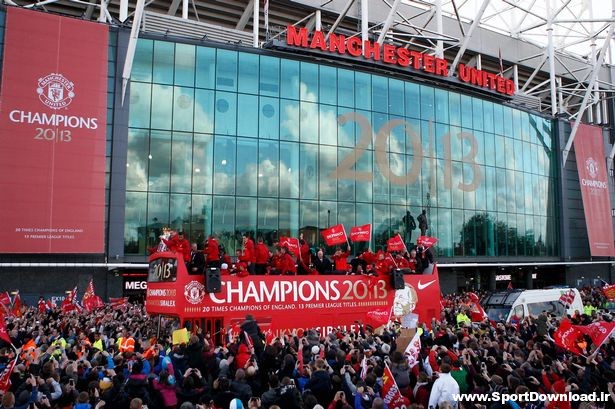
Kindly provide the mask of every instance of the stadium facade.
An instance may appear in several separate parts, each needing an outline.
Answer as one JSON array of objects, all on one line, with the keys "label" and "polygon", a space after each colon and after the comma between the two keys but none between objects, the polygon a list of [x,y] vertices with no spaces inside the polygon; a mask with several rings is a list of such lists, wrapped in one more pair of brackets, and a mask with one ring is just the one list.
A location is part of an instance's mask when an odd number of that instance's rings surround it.
[{"label": "stadium facade", "polygon": [[[463,51],[465,40],[445,50],[401,41],[403,27],[386,37],[389,10],[372,9],[370,25],[382,14],[381,30],[352,32],[361,21],[362,5],[337,1],[319,9],[315,1],[273,3],[267,18],[276,24],[247,32],[251,0],[240,18],[209,24],[149,10],[136,10],[140,32],[108,19],[107,23],[78,22],[107,30],[105,120],[72,114],[69,98],[54,98],[54,83],[76,101],[86,84],[49,78],[38,83],[38,99],[50,108],[37,113],[17,107],[6,90],[10,77],[11,18],[16,9],[28,18],[52,13],[7,6],[0,15],[3,44],[3,120],[11,126],[34,126],[46,138],[45,127],[55,131],[49,149],[57,149],[67,129],[73,139],[105,123],[105,162],[82,170],[105,175],[104,191],[91,186],[91,195],[104,193],[104,208],[93,199],[82,204],[100,216],[100,229],[90,225],[64,240],[53,221],[40,224],[38,241],[24,239],[23,226],[9,224],[20,215],[4,211],[3,224],[22,230],[2,248],[0,273],[3,289],[20,288],[31,296],[59,295],[77,283],[83,287],[92,275],[104,295],[139,294],[149,247],[155,246],[164,225],[180,231],[199,244],[214,233],[230,254],[240,247],[242,231],[263,237],[270,246],[281,236],[302,236],[315,245],[321,245],[320,229],[340,223],[346,227],[372,223],[371,249],[383,248],[388,238],[399,233],[410,246],[421,232],[408,221],[426,210],[430,235],[439,238],[434,251],[440,265],[442,289],[523,287],[563,284],[585,284],[613,280],[610,249],[594,252],[587,232],[593,228],[609,232],[613,248],[611,208],[598,227],[586,223],[581,186],[606,188],[613,203],[613,172],[606,182],[579,180],[575,155],[563,155],[573,126],[562,110],[543,109],[554,102],[533,97],[522,90],[522,77],[532,84],[548,80],[550,74],[533,63],[516,63],[532,46],[478,27]],[[581,113],[584,121],[598,125],[601,150],[612,151],[613,99],[603,98]],[[603,82],[596,95],[609,92],[611,66],[595,67]],[[604,154],[581,166],[606,171],[608,162]],[[73,16],[78,5],[68,2],[52,11]],[[11,191],[24,188],[5,172],[3,186]],[[440,27],[440,42],[451,42],[449,30]],[[563,71],[556,78],[559,83],[574,80]],[[12,205],[27,214],[31,203]],[[396,12],[411,13],[413,6],[404,4]],[[473,24],[459,21],[468,33]],[[575,58],[559,56],[573,66]],[[353,244],[354,252],[368,244]],[[444,28],[454,21],[446,17]]]}]

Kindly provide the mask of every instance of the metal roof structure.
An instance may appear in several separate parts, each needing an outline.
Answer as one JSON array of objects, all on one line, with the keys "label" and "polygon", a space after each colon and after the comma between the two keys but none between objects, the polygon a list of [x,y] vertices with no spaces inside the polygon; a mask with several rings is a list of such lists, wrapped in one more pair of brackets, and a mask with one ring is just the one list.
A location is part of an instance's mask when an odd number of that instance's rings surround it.
[{"label": "metal roof structure", "polygon": [[[205,39],[262,48],[272,38],[283,35],[288,24],[331,32],[336,31],[344,34],[419,50],[452,60],[451,74],[458,63],[491,70],[515,81],[516,93],[511,103],[576,122],[562,155],[565,163],[580,121],[602,125],[610,123],[609,110],[615,88],[615,73],[612,56],[613,32],[615,21],[615,0],[472,0],[138,0],[3,0],[6,5],[37,9],[132,28],[123,76],[124,86],[129,82],[133,55],[140,32],[195,39]],[[615,147],[608,156],[612,160],[615,153]]]}]

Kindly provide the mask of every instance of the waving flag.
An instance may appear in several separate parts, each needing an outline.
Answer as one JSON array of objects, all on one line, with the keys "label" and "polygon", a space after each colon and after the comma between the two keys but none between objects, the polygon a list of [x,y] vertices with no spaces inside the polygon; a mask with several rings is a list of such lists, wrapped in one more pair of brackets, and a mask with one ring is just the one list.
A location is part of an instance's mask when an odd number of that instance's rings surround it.
[{"label": "waving flag", "polygon": [[426,236],[419,236],[417,239],[417,244],[421,245],[427,249],[435,245],[438,241],[438,239],[434,237]]},{"label": "waving flag", "polygon": [[350,233],[350,240],[354,242],[369,242],[371,238],[371,224],[367,224],[365,225],[352,227]]},{"label": "waving flag", "polygon": [[76,285],[62,302],[61,307],[61,309],[63,313],[67,313],[75,310],[79,310],[80,308],[77,303],[76,297],[77,295],[77,285]]},{"label": "waving flag", "polygon": [[7,330],[4,315],[0,314],[0,340],[2,340],[8,343],[8,344],[12,344],[12,340],[11,340]]},{"label": "waving flag", "polygon": [[372,326],[373,328],[377,328],[383,325],[387,324],[390,318],[392,309],[387,308],[375,308],[375,309],[367,312],[365,316],[365,323]]},{"label": "waving flag", "polygon": [[404,408],[409,407],[410,403],[408,399],[402,395],[390,369],[386,363],[385,364],[384,372],[382,378],[382,388],[381,395],[385,403],[389,409],[400,409]]},{"label": "waving flag", "polygon": [[573,289],[570,289],[570,290],[562,294],[559,300],[560,302],[566,306],[568,306],[572,304],[575,298],[575,293]]},{"label": "waving flag", "polygon": [[283,236],[282,235],[279,239],[279,245],[282,247],[287,247],[289,251],[293,253],[296,257],[300,257],[300,244],[298,239],[296,238],[290,238]]},{"label": "waving flag", "polygon": [[83,296],[82,303],[85,310],[89,312],[93,311],[100,308],[104,307],[104,304],[101,298],[95,294],[93,279],[90,279],[90,281]]},{"label": "waving flag", "polygon": [[332,246],[347,243],[348,239],[343,225],[339,223],[338,225],[332,226],[322,231],[321,234],[327,246]]},{"label": "waving flag", "polygon": [[48,310],[48,306],[43,297],[40,297],[38,301],[38,310],[39,314],[45,314]]},{"label": "waving flag", "polygon": [[565,319],[561,321],[560,325],[554,333],[553,338],[556,344],[557,345],[570,352],[577,354],[583,354],[583,351],[577,343],[583,338],[583,333],[573,326],[569,320]]},{"label": "waving flag", "polygon": [[417,331],[408,345],[405,350],[404,355],[406,357],[409,367],[409,368],[413,368],[419,361],[419,356],[421,348],[421,344],[420,337],[418,331]]},{"label": "waving flag", "polygon": [[585,326],[579,325],[574,326],[577,330],[591,338],[593,344],[598,348],[603,345],[613,332],[615,328],[615,323],[611,322],[599,321]]},{"label": "waving flag", "polygon": [[16,317],[21,317],[23,314],[21,308],[22,306],[21,299],[18,291],[13,300],[13,305],[11,311],[12,315]]},{"label": "waving flag", "polygon": [[17,359],[18,358],[15,358],[8,364],[0,376],[0,389],[4,392],[8,391],[11,385],[11,381],[10,378],[13,372]]},{"label": "waving flag", "polygon": [[607,299],[612,300],[614,300],[615,298],[615,284],[607,284],[602,287],[602,290]]},{"label": "waving flag", "polygon": [[0,304],[6,308],[8,310],[12,303],[11,298],[8,292],[9,291],[0,293]]},{"label": "waving flag", "polygon": [[480,304],[479,298],[474,292],[468,292],[468,298],[470,299],[471,305],[470,304],[471,318],[472,322],[481,322],[488,318],[488,315]]},{"label": "waving flag", "polygon": [[387,239],[387,250],[388,252],[399,251],[404,251],[406,248],[405,244],[403,240],[399,234],[397,234],[389,239],[388,241]]},{"label": "waving flag", "polygon": [[110,306],[114,309],[122,307],[128,304],[128,297],[115,298],[111,297],[110,296],[109,301]]}]

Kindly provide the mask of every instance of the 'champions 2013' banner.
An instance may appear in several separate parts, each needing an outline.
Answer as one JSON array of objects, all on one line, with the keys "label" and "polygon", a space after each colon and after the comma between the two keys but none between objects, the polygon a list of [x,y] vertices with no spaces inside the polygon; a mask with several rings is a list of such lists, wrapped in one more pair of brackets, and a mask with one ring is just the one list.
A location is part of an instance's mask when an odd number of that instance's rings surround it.
[{"label": "'champions 2013' banner", "polygon": [[[396,316],[417,314],[419,323],[424,322],[430,327],[432,318],[440,319],[440,286],[436,265],[431,275],[404,275],[405,286],[399,289],[392,288],[388,278],[370,277],[358,275],[350,276],[327,275],[291,276],[251,276],[247,277],[221,276],[221,292],[208,292],[202,275],[188,275],[184,263],[172,253],[156,253],[150,257],[150,268],[146,297],[146,309],[149,314],[178,315],[182,320],[203,317],[224,319],[224,324],[243,321],[247,313],[251,314],[260,322],[269,322],[271,327],[280,330],[317,328],[326,333],[335,328],[351,329],[359,321],[372,324],[367,318],[369,312],[378,311]],[[379,324],[387,323],[388,319],[384,318]]]},{"label": "'champions 2013' banner", "polygon": [[590,252],[592,256],[615,256],[614,238],[612,224],[611,207],[608,184],[608,179],[605,160],[602,131],[600,127],[580,124],[574,142],[574,147],[581,191],[589,241]]},{"label": "'champions 2013' banner", "polygon": [[3,193],[3,202],[0,213],[4,228],[4,236],[0,243],[0,253],[104,253],[105,165],[105,146],[107,95],[108,29],[106,25],[16,8],[7,9],[2,79],[0,119],[0,188]]}]

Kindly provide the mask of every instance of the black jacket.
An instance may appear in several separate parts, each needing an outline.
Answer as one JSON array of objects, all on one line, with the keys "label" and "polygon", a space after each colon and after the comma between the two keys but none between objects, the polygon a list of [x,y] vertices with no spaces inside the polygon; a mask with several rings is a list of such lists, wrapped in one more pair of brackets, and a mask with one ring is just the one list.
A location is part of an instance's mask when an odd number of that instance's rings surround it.
[{"label": "black jacket", "polygon": [[191,252],[191,256],[190,261],[188,267],[188,273],[192,275],[198,275],[203,274],[203,270],[205,265],[205,259],[204,255],[200,250],[195,252]]},{"label": "black jacket", "polygon": [[317,258],[319,257],[316,257],[312,258],[312,262],[314,266],[314,267],[320,274],[324,274],[329,273],[333,270],[333,267],[331,261],[325,256],[324,256],[322,261]]}]

